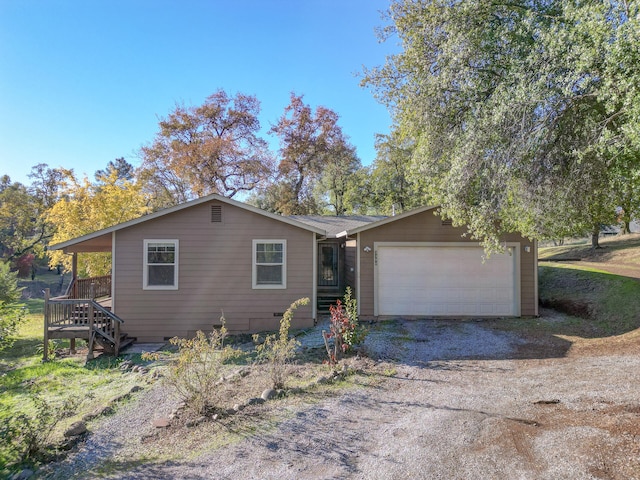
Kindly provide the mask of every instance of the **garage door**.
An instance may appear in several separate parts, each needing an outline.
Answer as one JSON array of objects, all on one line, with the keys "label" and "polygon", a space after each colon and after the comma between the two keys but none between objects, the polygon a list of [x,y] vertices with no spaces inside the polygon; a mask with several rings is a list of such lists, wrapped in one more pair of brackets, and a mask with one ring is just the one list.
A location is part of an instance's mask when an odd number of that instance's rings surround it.
[{"label": "garage door", "polygon": [[515,255],[512,247],[505,254],[494,254],[482,263],[483,249],[478,247],[456,246],[394,246],[376,246],[377,270],[377,288],[376,297],[379,315],[461,316],[511,316],[519,314],[516,299],[517,288]]}]

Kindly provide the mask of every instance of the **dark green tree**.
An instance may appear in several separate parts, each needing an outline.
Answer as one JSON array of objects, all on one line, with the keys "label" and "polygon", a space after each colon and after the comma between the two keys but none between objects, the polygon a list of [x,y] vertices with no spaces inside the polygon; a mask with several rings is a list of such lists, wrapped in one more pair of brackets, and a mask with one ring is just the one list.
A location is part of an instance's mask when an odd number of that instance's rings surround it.
[{"label": "dark green tree", "polygon": [[508,3],[485,0],[454,2],[442,0],[395,0],[388,11],[392,23],[383,30],[383,38],[397,35],[404,50],[388,58],[386,65],[366,71],[364,82],[393,112],[396,125],[404,137],[414,140],[413,164],[425,184],[427,195],[441,206],[441,214],[452,219],[455,225],[467,225],[472,236],[482,240],[488,249],[498,248],[501,232],[518,230],[531,237],[556,237],[564,232],[596,234],[601,224],[615,222],[615,207],[622,203],[623,192],[615,178],[634,182],[637,161],[629,162],[626,152],[638,152],[640,124],[640,19],[637,2],[516,0]]}]

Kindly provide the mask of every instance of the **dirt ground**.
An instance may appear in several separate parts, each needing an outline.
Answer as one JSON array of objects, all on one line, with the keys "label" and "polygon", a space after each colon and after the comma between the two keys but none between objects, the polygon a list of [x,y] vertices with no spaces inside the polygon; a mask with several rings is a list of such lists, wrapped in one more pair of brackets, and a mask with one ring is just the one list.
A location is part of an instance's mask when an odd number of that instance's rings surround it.
[{"label": "dirt ground", "polygon": [[[173,427],[159,432],[150,424],[156,416],[170,412],[175,403],[159,383],[103,422],[90,425],[91,433],[80,449],[64,461],[41,471],[40,478],[201,479],[316,479],[320,478],[371,479],[640,479],[640,334],[633,332],[611,339],[584,339],[545,334],[543,329],[525,335],[498,322],[476,321],[397,321],[373,326],[366,344],[369,359],[351,360],[353,367],[363,366],[363,372],[325,392],[314,391],[250,408],[233,420],[207,423],[189,431]],[[565,323],[567,317],[550,310],[531,322]],[[173,455],[167,455],[167,444],[173,444]]]}]

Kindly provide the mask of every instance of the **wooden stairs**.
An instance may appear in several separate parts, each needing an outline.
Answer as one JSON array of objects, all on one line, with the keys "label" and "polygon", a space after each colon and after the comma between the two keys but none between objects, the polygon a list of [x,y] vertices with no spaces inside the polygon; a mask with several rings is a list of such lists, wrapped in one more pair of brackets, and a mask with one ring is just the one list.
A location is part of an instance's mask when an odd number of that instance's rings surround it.
[{"label": "wooden stairs", "polygon": [[48,289],[45,293],[45,318],[43,360],[48,361],[48,340],[55,338],[69,338],[71,345],[71,351],[75,350],[75,339],[79,338],[87,340],[88,348],[87,360],[93,358],[95,349],[101,348],[103,352],[118,356],[121,350],[132,344],[136,339],[128,336],[121,328],[124,323],[123,319],[114,314],[108,306],[103,305],[95,299],[79,299],[64,297],[49,298]]}]

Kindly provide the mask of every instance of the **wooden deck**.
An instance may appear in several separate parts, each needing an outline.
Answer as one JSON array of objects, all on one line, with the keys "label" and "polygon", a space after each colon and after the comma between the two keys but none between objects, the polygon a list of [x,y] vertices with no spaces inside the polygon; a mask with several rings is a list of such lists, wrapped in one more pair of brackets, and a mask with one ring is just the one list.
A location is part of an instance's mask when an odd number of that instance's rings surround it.
[{"label": "wooden deck", "polygon": [[[94,298],[95,286],[91,283],[88,298],[74,298],[70,295],[74,290],[68,291],[67,295],[50,299],[48,289],[45,294],[44,329],[44,350],[43,361],[47,361],[48,350],[47,346],[49,339],[58,338],[70,339],[70,350],[75,351],[75,339],[83,339],[88,341],[88,359],[93,358],[93,351],[97,344],[102,347],[105,352],[110,352],[117,356],[120,350],[131,344],[135,339],[130,338],[120,328],[125,322],[111,311],[112,303],[111,297],[103,296],[99,299]],[[110,280],[100,277],[102,284],[110,283]],[[106,289],[102,288],[101,293]]]}]

